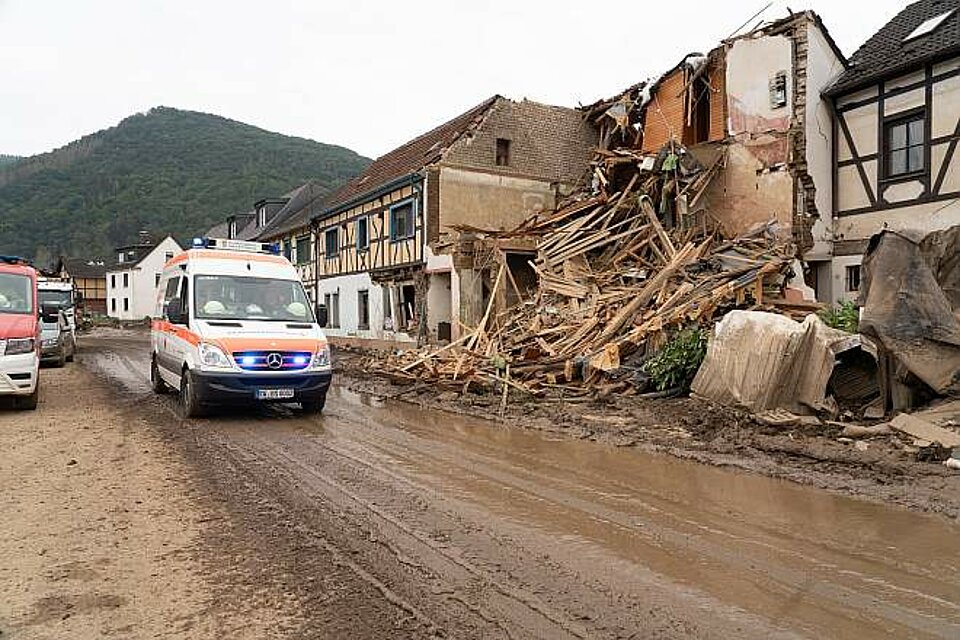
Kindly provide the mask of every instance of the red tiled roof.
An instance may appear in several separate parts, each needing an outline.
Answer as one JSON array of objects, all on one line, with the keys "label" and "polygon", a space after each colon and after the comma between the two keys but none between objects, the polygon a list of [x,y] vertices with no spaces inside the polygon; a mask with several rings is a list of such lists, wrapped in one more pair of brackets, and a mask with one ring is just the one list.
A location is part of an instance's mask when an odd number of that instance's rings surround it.
[{"label": "red tiled roof", "polygon": [[324,202],[326,209],[333,209],[379,187],[417,171],[441,158],[444,152],[466,132],[480,122],[488,111],[501,97],[496,95],[477,106],[449,121],[376,159],[367,169],[341,187]]}]

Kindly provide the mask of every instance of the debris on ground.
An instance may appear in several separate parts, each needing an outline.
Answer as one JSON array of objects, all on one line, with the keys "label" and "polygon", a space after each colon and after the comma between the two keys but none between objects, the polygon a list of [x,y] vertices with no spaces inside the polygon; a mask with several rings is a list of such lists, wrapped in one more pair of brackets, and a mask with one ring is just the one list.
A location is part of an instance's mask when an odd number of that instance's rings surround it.
[{"label": "debris on ground", "polygon": [[[538,397],[550,390],[572,396],[618,392],[644,393],[641,364],[682,327],[699,325],[707,328],[732,309],[770,309],[803,316],[811,311],[810,305],[785,295],[786,283],[794,274],[795,250],[776,225],[762,225],[739,238],[725,238],[699,202],[716,170],[702,166],[682,148],[666,148],[659,156],[647,157],[627,148],[599,151],[593,165],[594,185],[569,198],[555,213],[535,216],[504,236],[533,238],[537,254],[531,265],[540,283],[531,297],[502,313],[495,313],[495,296],[491,296],[478,327],[466,327],[461,338],[441,348],[402,352],[370,362],[370,368],[411,384],[421,381],[452,389],[485,391],[508,388]],[[504,262],[497,273],[493,291],[503,286],[521,293]]]},{"label": "debris on ground", "polygon": [[811,314],[801,323],[782,315],[760,312],[732,311],[717,324],[704,361],[692,385],[693,394],[717,403],[757,413],[762,421],[766,412],[777,411],[800,415],[823,413],[837,416],[841,410],[836,396],[856,399],[865,404],[873,400],[879,392],[876,383],[876,363],[859,378],[857,374],[863,368],[862,359],[847,355],[847,360],[856,364],[856,370],[848,372],[843,355],[876,351],[865,338],[828,327],[817,315]]}]

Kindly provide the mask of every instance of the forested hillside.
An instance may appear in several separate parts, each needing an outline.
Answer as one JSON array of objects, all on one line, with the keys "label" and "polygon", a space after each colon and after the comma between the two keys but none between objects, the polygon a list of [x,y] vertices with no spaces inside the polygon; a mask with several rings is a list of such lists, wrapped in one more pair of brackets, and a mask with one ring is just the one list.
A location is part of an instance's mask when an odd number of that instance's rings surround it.
[{"label": "forested hillside", "polygon": [[142,228],[158,236],[169,234],[185,240],[219,222],[232,212],[249,210],[257,199],[283,195],[309,179],[331,188],[362,170],[370,161],[347,149],[278,134],[213,115],[159,107],[147,113],[130,116],[115,127],[92,134],[55,151],[5,165],[0,159],[0,254],[13,253],[35,258],[42,266],[62,254],[79,257],[110,255],[114,247],[131,241]]},{"label": "forested hillside", "polygon": [[0,154],[0,167],[11,164],[21,159],[19,156]]}]

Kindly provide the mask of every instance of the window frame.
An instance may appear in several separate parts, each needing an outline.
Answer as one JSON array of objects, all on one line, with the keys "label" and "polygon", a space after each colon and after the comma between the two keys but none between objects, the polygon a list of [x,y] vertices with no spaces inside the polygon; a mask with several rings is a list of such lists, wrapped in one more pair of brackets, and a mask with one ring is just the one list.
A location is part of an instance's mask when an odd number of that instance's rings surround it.
[{"label": "window frame", "polygon": [[[296,265],[301,266],[309,264],[312,258],[311,254],[312,252],[312,238],[310,234],[306,234],[295,237],[296,255]],[[301,242],[305,245],[307,251],[301,252]],[[305,253],[306,255],[301,255],[301,253]]]},{"label": "window frame", "polygon": [[[390,219],[390,239],[391,243],[398,243],[407,241],[416,237],[418,208],[416,199],[410,198],[397,203],[389,207]],[[411,221],[410,228],[405,235],[401,236],[396,231],[397,228],[395,215],[398,210],[410,205],[410,219]]]},{"label": "window frame", "polygon": [[[927,111],[924,106],[911,110],[893,114],[882,119],[881,132],[883,149],[880,161],[882,182],[889,182],[910,181],[924,178],[928,175],[930,159],[930,148],[928,128],[929,124]],[[907,171],[902,173],[891,173],[892,155],[896,151],[905,151],[907,155]],[[891,143],[892,133],[895,128],[900,126],[906,126],[906,146],[901,148],[893,149]],[[910,172],[909,167],[910,150],[918,146],[922,151],[922,168]],[[922,138],[920,142],[911,144],[910,131],[912,122],[921,122]]]},{"label": "window frame", "polygon": [[[340,253],[340,230],[338,226],[334,226],[328,228],[323,231],[324,243],[324,251],[325,259],[328,260],[334,259],[338,257]],[[333,239],[333,252],[330,251],[330,242],[331,236]]]},{"label": "window frame", "polygon": [[[371,315],[369,289],[362,289],[357,291],[357,299],[358,303],[357,310],[357,316],[358,330],[369,330],[371,325]],[[361,310],[365,308],[365,317]]]},{"label": "window frame", "polygon": [[512,145],[512,140],[508,138],[503,138],[497,137],[495,144],[495,166],[500,167],[511,167]]},{"label": "window frame", "polygon": [[[859,264],[855,265],[847,265],[845,268],[845,291],[848,293],[859,293],[862,286],[862,265]],[[855,278],[857,286],[856,288],[851,288],[851,283]]]},{"label": "window frame", "polygon": [[[355,225],[355,230],[356,248],[358,252],[365,252],[369,250],[370,246],[370,236],[369,232],[370,228],[369,216],[363,216],[356,219],[354,223]],[[361,242],[361,232],[360,234],[361,223],[363,223],[363,238],[364,242]]]}]

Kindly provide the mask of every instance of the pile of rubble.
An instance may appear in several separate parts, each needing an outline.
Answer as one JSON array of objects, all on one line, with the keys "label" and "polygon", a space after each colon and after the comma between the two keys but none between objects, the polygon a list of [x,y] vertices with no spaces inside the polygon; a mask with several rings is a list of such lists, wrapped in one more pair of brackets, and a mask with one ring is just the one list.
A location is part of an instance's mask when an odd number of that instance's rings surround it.
[{"label": "pile of rubble", "polygon": [[[538,255],[531,265],[539,277],[539,287],[531,298],[498,316],[492,295],[481,322],[456,341],[439,349],[399,352],[369,365],[402,381],[478,390],[511,387],[537,396],[553,388],[576,394],[597,390],[626,390],[630,384],[614,373],[628,362],[640,361],[664,342],[670,330],[692,324],[709,327],[730,309],[790,308],[782,296],[794,259],[793,248],[768,225],[740,238],[726,239],[698,203],[716,169],[702,167],[681,148],[645,157],[628,150],[599,151],[593,166],[593,186],[569,199],[555,213],[531,218],[506,236],[534,238]],[[509,287],[523,298],[505,262],[501,262],[492,290]]]}]

